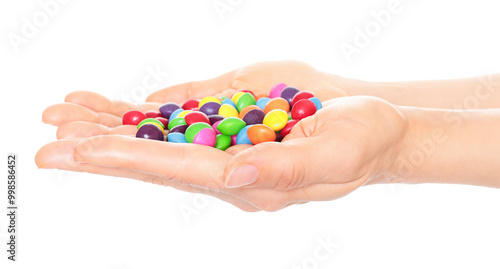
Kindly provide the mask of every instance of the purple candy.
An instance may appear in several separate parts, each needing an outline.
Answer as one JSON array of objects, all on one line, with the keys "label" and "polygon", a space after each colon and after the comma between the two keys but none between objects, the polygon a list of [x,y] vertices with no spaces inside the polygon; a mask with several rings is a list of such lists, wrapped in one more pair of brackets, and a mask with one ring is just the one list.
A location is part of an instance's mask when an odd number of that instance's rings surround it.
[{"label": "purple candy", "polygon": [[220,106],[222,106],[218,103],[214,102],[208,102],[206,103],[200,107],[199,111],[204,113],[208,116],[214,115],[218,114]]},{"label": "purple candy", "polygon": [[281,97],[286,100],[287,100],[291,107],[291,103],[293,98],[299,91],[297,88],[291,87],[286,87],[281,93]]},{"label": "purple candy", "polygon": [[160,113],[161,113],[164,118],[169,119],[172,113],[176,110],[182,107],[178,106],[180,105],[170,102],[168,103],[166,103],[159,108]]},{"label": "purple candy", "polygon": [[284,138],[283,135],[282,135],[279,133],[277,133],[276,136],[276,140],[274,141],[279,142],[281,142],[283,139]]},{"label": "purple candy", "polygon": [[155,140],[164,141],[164,136],[162,131],[160,128],[153,124],[143,124],[138,130],[135,137]]},{"label": "purple candy", "polygon": [[212,115],[208,117],[211,123],[211,125],[215,124],[216,122],[221,121],[225,118],[224,117],[219,115]]},{"label": "purple candy", "polygon": [[176,132],[180,133],[185,134],[185,132],[188,127],[188,125],[185,125],[181,124],[183,125],[178,125],[174,127],[170,130],[170,133],[174,133]]},{"label": "purple candy", "polygon": [[248,111],[243,118],[243,120],[247,125],[262,124],[265,116],[265,114],[262,110],[258,109],[255,109]]}]

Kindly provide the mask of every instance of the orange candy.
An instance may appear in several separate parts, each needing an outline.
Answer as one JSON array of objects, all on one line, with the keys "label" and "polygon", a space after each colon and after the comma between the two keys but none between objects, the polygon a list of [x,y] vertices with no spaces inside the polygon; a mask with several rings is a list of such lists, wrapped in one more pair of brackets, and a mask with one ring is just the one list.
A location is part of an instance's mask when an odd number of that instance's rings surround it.
[{"label": "orange candy", "polygon": [[239,118],[242,119],[243,119],[246,114],[251,110],[255,109],[262,110],[261,108],[255,105],[250,105],[246,107],[241,110],[239,114]]},{"label": "orange candy", "polygon": [[276,109],[280,109],[286,112],[289,112],[290,108],[289,102],[280,97],[272,99],[266,104],[266,105],[264,108],[264,113],[266,114],[272,110]]},{"label": "orange candy", "polygon": [[266,94],[259,94],[254,98],[257,100],[259,100],[261,98],[268,97],[268,95]]},{"label": "orange candy", "polygon": [[253,144],[256,145],[260,143],[267,142],[272,142],[276,140],[276,133],[269,127],[265,125],[261,124],[255,124],[257,125],[253,125],[248,128],[247,133],[248,137]]}]

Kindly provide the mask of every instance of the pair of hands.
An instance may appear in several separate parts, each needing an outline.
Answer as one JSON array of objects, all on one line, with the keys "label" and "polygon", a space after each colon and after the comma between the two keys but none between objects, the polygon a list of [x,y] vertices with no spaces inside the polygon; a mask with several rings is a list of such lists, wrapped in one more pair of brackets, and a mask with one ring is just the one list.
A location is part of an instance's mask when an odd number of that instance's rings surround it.
[{"label": "pair of hands", "polygon": [[[404,115],[394,106],[380,99],[371,97],[345,97],[350,94],[337,87],[339,78],[319,71],[304,63],[292,61],[258,63],[228,73],[214,79],[187,83],[166,88],[150,95],[146,103],[139,105],[110,100],[100,94],[89,92],[73,92],[67,96],[64,103],[53,105],[43,112],[43,122],[58,126],[57,140],[42,147],[36,155],[36,163],[41,168],[52,168],[131,178],[176,188],[185,191],[208,194],[228,202],[245,211],[276,211],[289,205],[311,201],[336,199],[349,193],[361,186],[386,180],[391,175],[408,129]],[[169,101],[181,103],[189,99],[198,99],[211,95],[228,95],[236,89],[248,89],[257,94],[268,93],[272,86],[281,82],[312,92],[324,102],[324,107],[314,115],[300,121],[281,143],[263,143],[255,146],[237,145],[225,151],[193,144],[176,144],[135,138],[136,126],[121,126],[121,115],[130,110],[156,110],[161,104]]]}]

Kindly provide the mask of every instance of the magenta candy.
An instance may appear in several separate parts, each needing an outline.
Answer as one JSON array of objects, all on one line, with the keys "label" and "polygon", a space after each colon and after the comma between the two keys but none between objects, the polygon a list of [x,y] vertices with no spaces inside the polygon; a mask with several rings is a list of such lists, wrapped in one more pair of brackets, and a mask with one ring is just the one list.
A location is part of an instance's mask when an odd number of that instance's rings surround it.
[{"label": "magenta candy", "polygon": [[199,131],[194,138],[193,143],[196,144],[204,145],[212,147],[214,147],[216,142],[216,135],[215,130],[214,130],[210,128],[206,128]]},{"label": "magenta candy", "polygon": [[233,135],[235,136],[231,136],[231,146],[232,146],[237,144],[237,135]]},{"label": "magenta candy", "polygon": [[216,133],[217,134],[221,134],[221,133],[217,128],[217,127],[221,121],[218,121],[216,122],[212,125],[213,130],[214,129]]},{"label": "magenta candy", "polygon": [[275,85],[271,90],[269,96],[269,98],[272,98],[281,97],[281,93],[283,90],[283,89],[287,87],[286,84],[282,83]]}]

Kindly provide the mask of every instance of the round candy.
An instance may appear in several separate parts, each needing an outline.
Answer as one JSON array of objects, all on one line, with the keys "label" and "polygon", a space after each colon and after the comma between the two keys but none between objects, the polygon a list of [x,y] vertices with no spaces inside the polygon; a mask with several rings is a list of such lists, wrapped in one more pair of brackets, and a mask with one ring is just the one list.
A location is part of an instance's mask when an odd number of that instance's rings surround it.
[{"label": "round candy", "polygon": [[237,106],[238,111],[240,111],[244,108],[251,105],[255,105],[256,103],[255,97],[250,93],[244,93],[244,94],[240,96],[236,104]]},{"label": "round candy", "polygon": [[218,114],[220,106],[221,106],[219,103],[215,102],[208,102],[204,104],[199,108],[199,111],[205,113],[207,116],[216,115]]},{"label": "round candy", "polygon": [[216,134],[221,134],[221,133],[217,128],[217,127],[220,123],[222,121],[219,121],[215,122],[212,126],[212,127],[216,132]]},{"label": "round candy", "polygon": [[281,142],[283,139],[284,138],[282,134],[281,136],[281,131],[280,133],[276,133],[276,140],[274,141],[279,142]]},{"label": "round candy", "polygon": [[215,123],[219,121],[221,121],[225,118],[219,115],[211,115],[207,117],[209,118],[211,124],[213,125]]},{"label": "round candy", "polygon": [[219,98],[211,96],[210,96],[203,98],[199,103],[198,108],[200,108],[205,104],[209,102],[214,102],[220,104],[221,104],[221,102]]},{"label": "round candy", "polygon": [[153,124],[145,124],[136,132],[136,137],[141,138],[156,140],[163,141],[164,139],[164,134],[162,130],[157,126]]},{"label": "round candy", "polygon": [[146,118],[138,124],[137,129],[138,129],[143,126],[141,125],[148,124],[153,124],[159,127],[163,130],[164,130],[165,126],[159,120],[152,118]]},{"label": "round candy", "polygon": [[268,113],[272,110],[276,109],[280,109],[286,112],[288,112],[290,109],[289,101],[288,103],[284,98],[278,97],[277,98],[271,99],[266,105],[264,109],[264,113]]},{"label": "round candy", "polygon": [[246,123],[242,120],[236,117],[228,117],[230,118],[226,118],[219,123],[217,127],[218,130],[223,134],[230,136],[238,134],[240,130],[246,126]]},{"label": "round candy", "polygon": [[185,119],[183,118],[176,118],[174,119],[169,121],[168,128],[170,130],[175,127],[179,125],[187,125]]},{"label": "round candy", "polygon": [[315,114],[316,110],[316,106],[311,100],[307,99],[302,99],[297,102],[293,107],[291,113],[292,118],[295,120],[300,120],[304,118],[312,115]]},{"label": "round candy", "polygon": [[166,127],[168,124],[168,119],[161,117],[156,117],[156,119],[160,121],[163,125],[164,126]]},{"label": "round candy", "polygon": [[263,120],[263,124],[267,125],[269,127],[274,131],[279,131],[287,124],[288,120],[288,114],[284,111],[280,109],[275,109],[266,114],[266,115]]},{"label": "round candy", "polygon": [[236,91],[238,92],[235,92],[231,98],[232,101],[236,104],[238,103],[239,99],[245,92],[240,91]]},{"label": "round candy", "polygon": [[174,103],[170,102],[165,104],[161,106],[160,106],[159,110],[163,117],[169,119],[172,113],[178,109],[182,108],[181,107]]},{"label": "round candy", "polygon": [[301,91],[296,94],[295,95],[292,100],[291,104],[292,108],[296,102],[303,99],[308,99],[314,97],[314,94],[312,92],[306,91]]},{"label": "round candy", "polygon": [[261,110],[260,107],[259,107],[255,105],[251,105],[249,106],[248,106],[242,109],[239,114],[239,118],[242,119],[243,119],[246,114],[247,113],[252,110],[258,109],[256,110]]},{"label": "round candy", "polygon": [[313,97],[308,99],[311,100],[316,106],[317,110],[320,110],[322,108],[322,104],[320,100],[316,97]]},{"label": "round candy", "polygon": [[221,103],[222,105],[227,104],[232,106],[236,109],[237,108],[235,103],[229,98],[224,99]]},{"label": "round candy", "polygon": [[238,144],[237,143],[237,135],[233,135],[235,136],[230,136],[231,138],[231,146]]},{"label": "round candy", "polygon": [[184,118],[186,114],[190,113],[192,111],[188,110],[183,110],[185,111],[182,111],[176,115],[177,118],[181,117]]},{"label": "round candy", "polygon": [[193,140],[194,145],[195,144],[205,145],[207,146],[214,147],[216,143],[216,134],[214,130],[210,127],[211,128],[205,128],[200,130],[196,135]]},{"label": "round candy", "polygon": [[290,105],[292,105],[291,104],[293,97],[300,91],[296,88],[292,87],[286,87],[281,93],[281,97],[286,100],[287,100]]},{"label": "round candy", "polygon": [[241,144],[248,144],[252,145],[252,143],[248,137],[248,135],[247,133],[250,126],[246,126],[238,132],[236,139],[236,143],[234,143],[238,145]]},{"label": "round candy", "polygon": [[216,137],[215,149],[216,148],[224,151],[231,146],[231,137],[226,135],[220,134],[219,133]]},{"label": "round candy", "polygon": [[173,133],[177,132],[180,133],[185,134],[185,132],[188,127],[188,125],[178,125],[174,127],[168,132]]},{"label": "round candy", "polygon": [[151,118],[162,117],[162,114],[160,112],[154,111],[148,111],[144,113],[147,118]]},{"label": "round candy", "polygon": [[276,138],[276,133],[269,127],[265,125],[261,124],[256,124],[258,125],[254,125],[250,126],[247,132],[248,137],[252,143],[252,144],[256,145],[260,143],[267,142],[274,142]]},{"label": "round candy", "polygon": [[285,87],[286,89],[286,84],[282,83],[275,85],[271,90],[269,96],[270,98],[274,98],[279,97],[281,96],[281,92],[282,92]]},{"label": "round candy", "polygon": [[284,137],[289,134],[291,130],[295,125],[296,124],[298,123],[298,120],[290,120],[280,132],[280,134]]},{"label": "round candy", "polygon": [[249,111],[244,115],[243,120],[247,125],[262,124],[265,116],[265,114],[262,110],[258,109],[254,109]]},{"label": "round candy", "polygon": [[191,110],[195,108],[199,108],[199,101],[192,99],[187,101],[182,105],[182,108],[185,110]]},{"label": "round candy", "polygon": [[146,115],[143,113],[139,111],[129,111],[123,115],[122,122],[125,125],[138,125],[142,120],[146,119]]},{"label": "round candy", "polygon": [[[212,129],[212,127],[208,124],[204,122],[198,122],[191,125],[186,129],[185,133],[186,141],[189,143],[193,143],[195,136],[203,129],[207,128]],[[214,131],[214,135],[215,137],[215,133]]]},{"label": "round candy", "polygon": [[264,109],[267,104],[267,103],[272,99],[268,97],[265,97],[261,98],[256,101],[256,105],[262,109],[263,111]]},{"label": "round candy", "polygon": [[204,122],[208,124],[210,124],[210,120],[209,119],[204,113],[197,111],[192,111],[190,112],[184,116],[185,122],[186,120],[187,125],[189,125],[193,124],[197,122]]},{"label": "round candy", "polygon": [[239,113],[238,112],[234,107],[229,104],[224,104],[220,107],[218,115],[225,117],[238,117]]},{"label": "round candy", "polygon": [[169,120],[170,121],[171,121],[176,118],[178,117],[178,115],[184,111],[182,108],[180,108],[171,113]]},{"label": "round candy", "polygon": [[185,140],[185,135],[182,133],[176,132],[174,133],[169,133],[167,136],[167,140],[168,142],[177,143],[187,143],[186,138]]},{"label": "round candy", "polygon": [[256,96],[255,97],[256,101],[257,101],[263,98],[270,98],[265,94],[260,94]]}]

